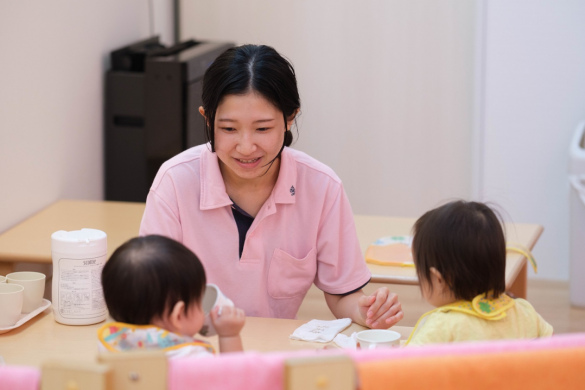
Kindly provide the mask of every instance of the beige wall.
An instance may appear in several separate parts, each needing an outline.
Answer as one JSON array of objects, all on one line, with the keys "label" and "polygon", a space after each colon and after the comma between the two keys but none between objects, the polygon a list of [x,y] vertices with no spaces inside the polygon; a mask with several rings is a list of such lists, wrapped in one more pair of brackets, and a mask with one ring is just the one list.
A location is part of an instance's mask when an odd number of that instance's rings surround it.
[{"label": "beige wall", "polygon": [[292,61],[297,73],[301,97],[300,136],[295,146],[331,166],[342,179],[355,213],[414,216],[435,205],[439,200],[456,196],[471,197],[471,128],[473,124],[474,38],[475,3],[456,1],[304,1],[290,0],[284,1],[256,0],[243,2],[198,0],[182,2],[182,38],[190,38],[234,41],[238,43],[261,43],[271,45]]},{"label": "beige wall", "polygon": [[[77,1],[73,0],[47,1],[35,0],[31,1],[0,1],[0,231],[5,230],[59,198],[103,199],[103,74],[109,67],[109,51],[147,37],[150,29],[148,2],[136,0]],[[168,34],[164,13],[160,12],[152,25]]]},{"label": "beige wall", "polygon": [[298,147],[330,165],[342,178],[356,213],[415,216],[452,197],[470,198],[497,203],[508,221],[544,224],[545,231],[534,250],[539,266],[539,274],[530,271],[529,277],[567,280],[569,272],[569,217],[567,169],[569,140],[577,124],[584,119],[585,77],[585,25],[582,21],[585,3],[579,0],[546,1],[514,0],[435,1],[431,0],[312,0],[249,0],[245,2],[191,0],[183,2],[182,37],[271,44],[292,60],[298,73],[303,109]]},{"label": "beige wall", "polygon": [[331,166],[342,179],[355,212],[369,214],[415,216],[448,197],[471,197],[471,143],[473,120],[475,13],[475,2],[449,1],[340,1],[336,0],[298,1],[249,0],[245,2],[190,0],[182,2],[182,38],[189,38],[234,41],[238,43],[261,43],[271,45],[291,60],[297,72],[302,103],[298,141],[295,146]]},{"label": "beige wall", "polygon": [[[545,231],[534,251],[541,269],[534,277],[558,279],[568,278],[568,187],[566,176],[569,138],[584,114],[585,82],[585,25],[581,20],[585,3],[579,0],[533,2],[529,0],[456,1],[414,0],[279,0],[215,1],[183,0],[182,38],[229,40],[271,44],[292,60],[298,72],[303,109],[297,146],[333,167],[343,180],[356,213],[415,216],[450,197],[471,197],[499,202],[513,221],[544,224]],[[98,2],[28,0],[0,2],[0,232],[60,198],[102,199],[103,189],[103,73],[109,68],[108,53],[113,49],[160,32],[164,42],[171,43],[171,11],[168,0],[106,0]],[[151,23],[148,6],[153,3],[154,17]]]}]

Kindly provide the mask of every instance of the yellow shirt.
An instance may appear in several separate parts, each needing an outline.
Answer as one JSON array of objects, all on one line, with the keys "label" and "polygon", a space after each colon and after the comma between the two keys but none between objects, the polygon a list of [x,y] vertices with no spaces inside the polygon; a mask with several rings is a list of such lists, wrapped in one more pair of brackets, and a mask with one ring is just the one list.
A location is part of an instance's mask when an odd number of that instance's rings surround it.
[{"label": "yellow shirt", "polygon": [[[498,300],[507,302],[498,311],[498,305],[492,314],[474,313],[469,309],[473,306],[472,302],[463,301],[437,308],[423,315],[415,327],[406,345],[423,345],[437,343],[507,339],[532,338],[551,336],[554,329],[537,313],[530,303],[523,299],[512,299],[503,294]],[[464,306],[468,309],[460,309]]]}]

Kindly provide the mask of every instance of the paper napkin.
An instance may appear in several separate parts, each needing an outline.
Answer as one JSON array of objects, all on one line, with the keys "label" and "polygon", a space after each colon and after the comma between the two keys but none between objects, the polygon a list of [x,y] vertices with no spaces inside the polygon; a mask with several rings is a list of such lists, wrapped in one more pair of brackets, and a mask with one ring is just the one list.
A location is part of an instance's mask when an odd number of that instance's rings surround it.
[{"label": "paper napkin", "polygon": [[332,320],[328,321],[324,320],[312,320],[302,325],[296,329],[290,337],[292,339],[316,342],[322,342],[324,343],[332,341],[336,335],[351,324],[351,318],[344,318],[342,319]]},{"label": "paper napkin", "polygon": [[353,332],[350,336],[343,335],[345,334],[340,334],[336,335],[333,341],[335,344],[344,349],[356,349],[357,347],[357,337],[356,339],[357,332]]}]

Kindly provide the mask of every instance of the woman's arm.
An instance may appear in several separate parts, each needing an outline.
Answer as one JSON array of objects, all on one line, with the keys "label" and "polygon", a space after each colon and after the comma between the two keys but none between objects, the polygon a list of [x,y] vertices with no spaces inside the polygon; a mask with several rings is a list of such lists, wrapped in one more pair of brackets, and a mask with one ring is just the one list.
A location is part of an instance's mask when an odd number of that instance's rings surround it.
[{"label": "woman's arm", "polygon": [[404,316],[400,303],[396,294],[390,293],[387,287],[381,287],[369,296],[365,295],[362,290],[353,293],[348,295],[335,295],[324,293],[327,304],[333,314],[338,318],[351,318],[355,323],[372,328],[379,329],[386,329],[398,323]]}]

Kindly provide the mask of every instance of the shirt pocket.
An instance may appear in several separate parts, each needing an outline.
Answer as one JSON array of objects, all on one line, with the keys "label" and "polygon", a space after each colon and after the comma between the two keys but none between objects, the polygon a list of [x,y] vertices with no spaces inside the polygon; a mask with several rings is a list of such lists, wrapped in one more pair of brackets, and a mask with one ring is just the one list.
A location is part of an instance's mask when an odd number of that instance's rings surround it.
[{"label": "shirt pocket", "polygon": [[314,281],[316,273],[316,250],[313,248],[303,259],[298,259],[277,248],[274,252],[269,268],[267,285],[269,295],[273,298],[278,299],[291,298],[304,295],[308,290]]}]

